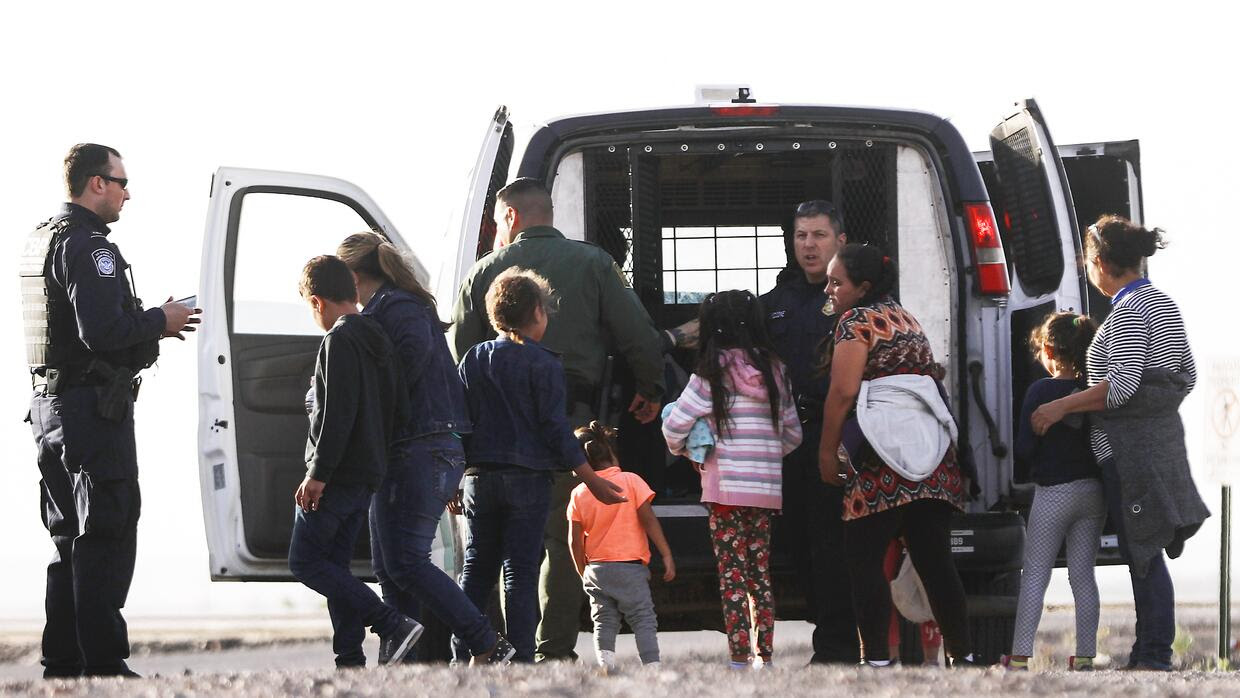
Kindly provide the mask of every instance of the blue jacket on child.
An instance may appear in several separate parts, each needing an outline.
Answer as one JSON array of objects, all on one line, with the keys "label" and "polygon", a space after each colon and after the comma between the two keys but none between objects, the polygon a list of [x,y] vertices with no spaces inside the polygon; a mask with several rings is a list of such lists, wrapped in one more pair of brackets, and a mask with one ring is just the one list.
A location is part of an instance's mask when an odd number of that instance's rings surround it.
[{"label": "blue jacket on child", "polygon": [[473,346],[464,356],[459,366],[459,373],[465,387],[468,412],[474,426],[472,434],[465,439],[467,461],[471,464],[505,464],[536,470],[570,470],[586,462],[584,451],[575,437],[566,413],[566,383],[563,367],[557,354],[531,339],[515,342],[505,336]]}]

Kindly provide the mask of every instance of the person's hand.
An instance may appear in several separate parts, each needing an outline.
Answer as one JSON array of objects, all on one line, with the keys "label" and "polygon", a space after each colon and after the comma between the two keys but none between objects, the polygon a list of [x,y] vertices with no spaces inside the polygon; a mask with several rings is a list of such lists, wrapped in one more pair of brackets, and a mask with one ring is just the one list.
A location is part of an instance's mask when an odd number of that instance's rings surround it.
[{"label": "person's hand", "polygon": [[676,570],[674,560],[670,553],[661,557],[664,568],[664,572],[662,577],[663,581],[668,582],[673,581],[676,575]]},{"label": "person's hand", "polygon": [[462,500],[463,494],[462,490],[457,490],[455,495],[447,504],[447,511],[452,515],[457,516],[463,514],[463,502]]},{"label": "person's hand", "polygon": [[1041,436],[1045,434],[1051,426],[1059,422],[1064,418],[1066,411],[1059,400],[1055,400],[1044,404],[1037,408],[1033,413],[1031,417],[1031,425],[1033,430],[1036,435]]},{"label": "person's hand", "polygon": [[819,464],[820,477],[823,483],[832,487],[842,487],[847,484],[849,480],[850,466],[840,460],[838,456],[832,457],[824,457],[820,455]]},{"label": "person's hand", "polygon": [[698,473],[699,475],[703,475],[705,470],[704,463],[691,460],[690,461],[693,467]]},{"label": "person's hand", "polygon": [[640,423],[647,424],[653,421],[657,415],[661,405],[658,399],[650,400],[638,393],[634,395],[634,398],[628,409]]},{"label": "person's hand", "polygon": [[165,316],[165,326],[162,337],[166,338],[175,337],[183,341],[185,338],[183,333],[196,331],[195,325],[200,323],[201,319],[193,316],[201,314],[202,310],[198,308],[193,308],[175,301],[171,297],[160,307]]},{"label": "person's hand", "polygon": [[295,496],[295,502],[303,511],[308,512],[317,511],[325,487],[325,483],[314,479],[307,475],[296,491]]},{"label": "person's hand", "polygon": [[623,488],[619,485],[601,477],[596,476],[585,480],[585,483],[590,492],[603,504],[610,505],[621,503],[628,501],[623,494]]}]

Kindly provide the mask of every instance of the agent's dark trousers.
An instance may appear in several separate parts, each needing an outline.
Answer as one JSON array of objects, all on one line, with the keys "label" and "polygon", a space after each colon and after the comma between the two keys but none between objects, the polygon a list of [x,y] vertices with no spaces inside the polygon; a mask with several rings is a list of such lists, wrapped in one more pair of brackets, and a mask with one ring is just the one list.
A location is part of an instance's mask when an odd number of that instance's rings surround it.
[{"label": "agent's dark trousers", "polygon": [[328,483],[316,511],[307,512],[296,506],[289,552],[289,567],[293,575],[306,586],[326,597],[334,631],[333,648],[337,654],[337,665],[365,663],[365,656],[350,656],[355,647],[360,654],[359,634],[366,625],[379,635],[393,631],[401,621],[402,615],[382,602],[372,590],[352,573],[350,565],[355,544],[366,519],[372,493],[367,485]]},{"label": "agent's dark trousers", "polygon": [[924,585],[929,603],[942,632],[949,656],[962,659],[973,651],[967,619],[966,598],[962,583],[951,557],[950,542],[950,520],[955,508],[941,500],[923,499],[846,522],[846,554],[852,585],[852,596],[866,660],[889,660],[888,631],[891,623],[892,605],[890,586],[883,569],[883,562],[890,540],[903,535],[914,566]]},{"label": "agent's dark trousers", "polygon": [[1129,664],[1144,664],[1165,669],[1170,669],[1172,654],[1171,646],[1175,636],[1175,606],[1173,585],[1161,550],[1150,560],[1145,577],[1139,577],[1132,571],[1130,554],[1124,529],[1123,506],[1119,478],[1113,458],[1101,463],[1104,493],[1109,520],[1115,524],[1121,555],[1129,565],[1136,617],[1135,639],[1129,658]]},{"label": "agent's dark trousers", "polygon": [[125,670],[129,651],[126,623],[122,615],[133,574],[136,551],[136,531],[141,505],[138,483],[132,409],[121,423],[106,421],[95,414],[95,389],[87,387],[68,389],[60,396],[36,394],[32,399],[30,419],[37,448],[41,482],[42,519],[57,549],[47,569],[46,622],[42,640],[42,661],[46,676],[75,676],[81,674],[112,674]]},{"label": "agent's dark trousers", "polygon": [[844,563],[844,523],[841,518],[843,489],[821,483],[817,462],[820,431],[820,421],[812,420],[803,425],[804,437],[801,445],[785,457],[783,469],[783,512],[775,520],[773,546],[790,553],[808,604],[808,617],[814,622],[812,663],[857,664],[861,656],[847,567]]}]

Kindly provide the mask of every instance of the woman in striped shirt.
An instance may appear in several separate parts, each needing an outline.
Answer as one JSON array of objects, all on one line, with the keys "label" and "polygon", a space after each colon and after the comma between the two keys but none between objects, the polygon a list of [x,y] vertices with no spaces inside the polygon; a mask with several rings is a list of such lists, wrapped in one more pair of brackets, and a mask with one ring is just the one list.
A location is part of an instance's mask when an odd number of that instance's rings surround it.
[{"label": "woman in striped shirt", "polygon": [[[1089,281],[1112,301],[1112,311],[1100,328],[1087,353],[1087,390],[1042,405],[1031,417],[1032,428],[1039,436],[1070,413],[1090,412],[1099,414],[1091,419],[1091,447],[1101,467],[1109,517],[1117,531],[1121,552],[1130,567],[1137,621],[1136,638],[1127,668],[1170,670],[1171,646],[1175,634],[1174,589],[1160,548],[1134,563],[1130,533],[1126,531],[1122,492],[1125,478],[1133,478],[1144,466],[1170,473],[1170,463],[1127,463],[1119,470],[1112,443],[1098,421],[1108,412],[1129,405],[1152,369],[1182,375],[1186,394],[1196,380],[1194,361],[1181,315],[1174,301],[1144,278],[1142,271],[1146,259],[1164,246],[1161,229],[1148,230],[1118,216],[1104,216],[1087,229],[1085,253]],[[1182,504],[1177,500],[1199,499],[1194,491],[1171,495],[1172,507]]]},{"label": "woman in striped shirt", "polygon": [[697,419],[707,420],[716,441],[704,463],[694,463],[702,478],[702,500],[709,508],[709,527],[717,563],[732,668],[748,668],[755,639],[762,666],[769,666],[773,647],[774,607],[769,566],[771,515],[782,506],[782,457],[800,445],[802,432],[789,381],[767,335],[761,301],[748,291],[723,291],[707,297],[700,309],[700,346],[696,370],[663,423],[663,432],[671,453],[686,455],[688,435]]}]

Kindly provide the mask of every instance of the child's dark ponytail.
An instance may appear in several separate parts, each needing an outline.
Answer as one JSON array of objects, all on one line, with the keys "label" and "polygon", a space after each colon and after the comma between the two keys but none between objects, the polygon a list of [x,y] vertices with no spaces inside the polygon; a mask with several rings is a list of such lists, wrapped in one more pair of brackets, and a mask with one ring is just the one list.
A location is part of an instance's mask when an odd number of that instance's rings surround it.
[{"label": "child's dark ponytail", "polygon": [[1040,354],[1044,345],[1050,346],[1059,365],[1070,370],[1077,379],[1084,379],[1086,374],[1086,355],[1097,331],[1097,323],[1090,317],[1067,312],[1059,312],[1051,315],[1030,334],[1030,345],[1035,355]]},{"label": "child's dark ponytail", "polygon": [[585,451],[587,459],[593,469],[598,470],[618,464],[617,431],[595,420],[585,427],[577,428],[574,433]]}]

